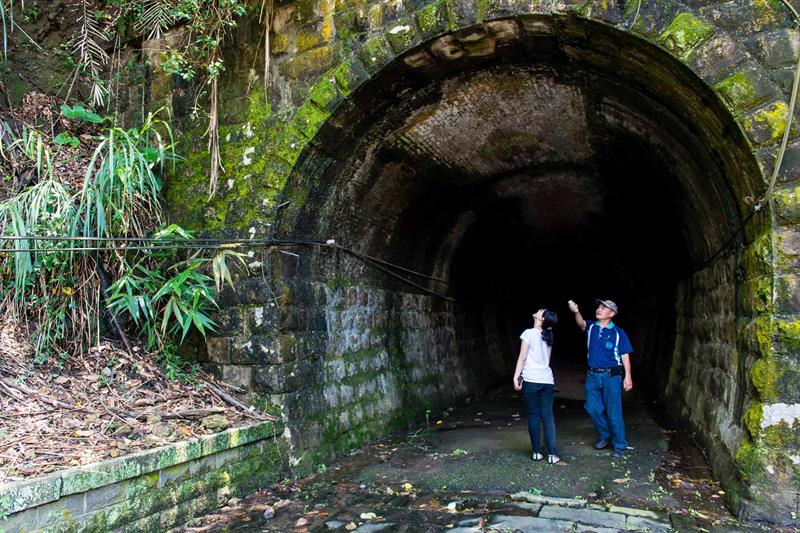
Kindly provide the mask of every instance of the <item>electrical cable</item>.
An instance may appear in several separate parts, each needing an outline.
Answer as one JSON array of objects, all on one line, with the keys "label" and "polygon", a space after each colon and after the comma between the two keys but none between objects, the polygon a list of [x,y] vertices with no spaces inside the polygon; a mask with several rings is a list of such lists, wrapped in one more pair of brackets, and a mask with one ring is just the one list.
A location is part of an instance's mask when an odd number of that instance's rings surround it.
[{"label": "electrical cable", "polygon": [[402,276],[392,269],[448,285],[447,280],[419,272],[373,256],[330,242],[306,240],[270,239],[224,239],[204,238],[191,240],[179,237],[160,238],[148,237],[74,237],[52,236],[0,236],[0,242],[5,241],[17,242],[26,241],[61,242],[76,242],[85,241],[101,243],[127,242],[134,243],[153,243],[124,246],[82,246],[29,248],[0,248],[0,253],[31,253],[113,251],[123,252],[134,251],[164,251],[187,250],[233,250],[239,248],[276,248],[296,246],[313,246],[340,250],[357,258],[377,269],[419,290],[448,301],[456,301],[451,297],[441,294]]}]

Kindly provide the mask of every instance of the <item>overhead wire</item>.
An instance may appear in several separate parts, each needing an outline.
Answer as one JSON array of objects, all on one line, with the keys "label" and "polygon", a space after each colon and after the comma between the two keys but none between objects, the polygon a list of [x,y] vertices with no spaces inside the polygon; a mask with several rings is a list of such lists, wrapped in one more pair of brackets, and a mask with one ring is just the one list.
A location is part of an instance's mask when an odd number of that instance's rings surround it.
[{"label": "overhead wire", "polygon": [[[440,293],[402,276],[396,271],[448,285],[448,280],[411,269],[332,242],[296,239],[212,238],[158,237],[75,237],[30,235],[32,236],[0,236],[0,242],[5,241],[19,243],[30,241],[79,243],[83,241],[99,244],[92,246],[72,246],[60,247],[56,246],[19,248],[21,247],[0,248],[0,253],[38,253],[43,254],[57,252],[90,252],[109,251],[121,252],[144,251],[148,252],[185,250],[204,251],[235,250],[241,248],[276,248],[296,246],[313,246],[323,248],[336,249],[358,258],[373,267],[421,291],[449,301],[455,301],[452,297]],[[119,246],[115,243],[132,243]]]}]

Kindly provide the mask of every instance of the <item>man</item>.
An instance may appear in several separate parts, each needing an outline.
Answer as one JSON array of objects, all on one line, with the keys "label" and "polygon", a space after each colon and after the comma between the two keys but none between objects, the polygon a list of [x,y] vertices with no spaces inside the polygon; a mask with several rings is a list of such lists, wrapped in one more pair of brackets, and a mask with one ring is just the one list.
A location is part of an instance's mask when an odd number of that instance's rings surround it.
[{"label": "man", "polygon": [[595,314],[596,321],[587,322],[582,316],[576,303],[570,300],[569,307],[574,314],[577,325],[584,331],[587,337],[588,369],[585,386],[586,398],[585,407],[600,438],[594,445],[597,450],[603,449],[613,442],[613,457],[623,457],[627,449],[624,421],[622,414],[622,392],[632,390],[633,386],[631,373],[630,354],[633,350],[629,340],[624,331],[613,323],[612,319],[618,312],[618,305],[610,300],[595,300],[598,305]]}]

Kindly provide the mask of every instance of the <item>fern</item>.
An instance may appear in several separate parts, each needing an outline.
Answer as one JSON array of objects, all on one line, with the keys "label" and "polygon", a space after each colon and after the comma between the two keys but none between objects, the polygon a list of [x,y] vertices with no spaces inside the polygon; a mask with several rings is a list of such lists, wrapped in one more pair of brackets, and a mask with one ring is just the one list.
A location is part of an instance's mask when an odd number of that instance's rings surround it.
[{"label": "fern", "polygon": [[137,18],[134,26],[137,33],[146,34],[148,39],[157,38],[161,37],[161,32],[171,27],[176,22],[172,12],[175,6],[174,0],[143,0],[142,5],[142,12]]},{"label": "fern", "polygon": [[74,49],[74,53],[78,56],[78,68],[89,75],[92,84],[91,95],[93,103],[98,107],[103,105],[108,91],[101,81],[101,76],[103,68],[109,60],[109,56],[101,44],[109,41],[109,36],[105,30],[101,28],[94,16],[94,10],[90,0],[81,0],[81,15],[78,20],[81,25]]}]

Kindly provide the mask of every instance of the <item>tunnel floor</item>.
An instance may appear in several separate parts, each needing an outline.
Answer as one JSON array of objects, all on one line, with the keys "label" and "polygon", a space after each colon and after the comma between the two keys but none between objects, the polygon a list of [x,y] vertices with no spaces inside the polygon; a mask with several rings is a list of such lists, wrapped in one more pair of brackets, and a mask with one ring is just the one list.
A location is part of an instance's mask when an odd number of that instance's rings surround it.
[{"label": "tunnel floor", "polygon": [[[655,511],[661,520],[679,530],[732,531],[763,531],[760,526],[739,524],[725,507],[720,487],[713,479],[701,452],[679,428],[669,430],[655,421],[661,417],[657,406],[632,393],[626,394],[624,408],[631,449],[626,459],[612,459],[608,451],[594,451],[595,433],[582,407],[583,369],[560,370],[554,406],[562,463],[532,462],[522,397],[505,385],[483,396],[429,417],[428,423],[395,434],[351,454],[332,465],[320,466],[320,473],[300,480],[280,483],[239,500],[235,499],[216,513],[191,521],[182,531],[443,531],[471,522],[470,531],[502,530],[497,517],[526,516],[526,506],[512,501],[509,495],[520,491],[536,495],[586,500],[590,505],[627,507]],[[276,510],[273,518],[265,520],[263,515],[268,506]]]}]

